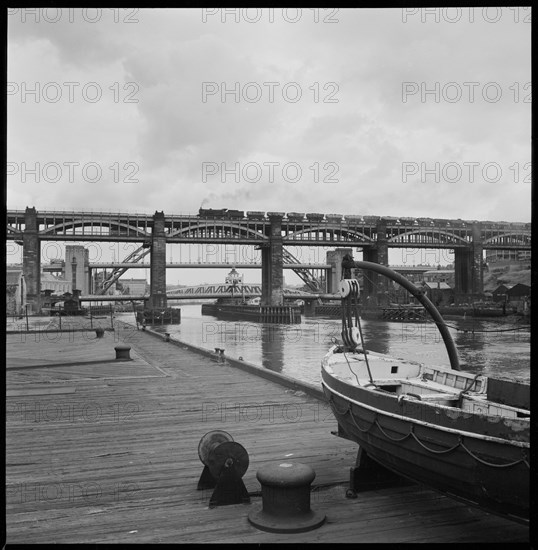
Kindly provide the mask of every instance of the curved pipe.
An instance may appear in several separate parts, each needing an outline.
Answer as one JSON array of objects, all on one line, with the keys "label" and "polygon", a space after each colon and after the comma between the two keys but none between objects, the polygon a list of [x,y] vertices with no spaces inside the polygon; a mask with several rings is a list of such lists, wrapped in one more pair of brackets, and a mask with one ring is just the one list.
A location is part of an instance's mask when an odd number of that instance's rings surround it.
[{"label": "curved pipe", "polygon": [[363,261],[354,261],[350,255],[346,255],[343,259],[342,264],[344,278],[351,278],[351,269],[356,268],[373,271],[383,275],[401,285],[413,295],[425,308],[435,322],[445,344],[450,362],[451,368],[455,370],[461,370],[456,347],[452,337],[440,313],[434,305],[425,294],[412,283],[400,274],[383,265],[371,262]]}]

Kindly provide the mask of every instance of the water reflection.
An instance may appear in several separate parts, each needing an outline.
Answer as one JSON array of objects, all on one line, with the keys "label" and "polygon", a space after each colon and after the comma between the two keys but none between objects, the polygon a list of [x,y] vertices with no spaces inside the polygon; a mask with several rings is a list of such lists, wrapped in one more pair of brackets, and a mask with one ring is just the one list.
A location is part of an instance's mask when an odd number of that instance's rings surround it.
[{"label": "water reflection", "polygon": [[263,367],[278,372],[282,372],[284,361],[284,347],[286,332],[283,330],[281,325],[273,325],[261,324],[261,340],[262,362]]},{"label": "water reflection", "polygon": [[365,342],[365,347],[370,350],[378,353],[387,354],[391,353],[389,344],[390,338],[390,330],[389,323],[385,321],[369,321],[365,320],[361,322],[363,335]]},{"label": "water reflection", "polygon": [[[224,348],[227,356],[242,357],[247,361],[319,386],[321,359],[331,346],[333,337],[341,340],[339,319],[321,318],[303,318],[302,323],[297,325],[275,325],[255,323],[244,321],[226,321],[209,316],[202,316],[200,305],[184,305],[182,309],[182,325],[170,325],[156,328],[160,331],[166,331],[181,340],[209,349],[216,347]],[[462,368],[471,372],[530,381],[530,329],[508,331],[511,327],[498,323],[473,319],[451,319],[446,322],[455,341]],[[449,366],[448,354],[441,336],[434,323],[398,323],[385,321],[363,320],[363,332],[367,349],[378,352],[434,365]]]}]

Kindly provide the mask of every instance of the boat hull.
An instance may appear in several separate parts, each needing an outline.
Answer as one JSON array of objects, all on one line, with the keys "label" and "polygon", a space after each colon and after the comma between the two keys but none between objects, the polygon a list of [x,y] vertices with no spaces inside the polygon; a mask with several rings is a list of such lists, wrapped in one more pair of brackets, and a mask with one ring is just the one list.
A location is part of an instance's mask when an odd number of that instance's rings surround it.
[{"label": "boat hull", "polygon": [[520,433],[514,434],[508,423],[501,419],[494,421],[486,416],[425,402],[399,399],[394,394],[374,392],[366,388],[351,386],[322,370],[323,388],[339,426],[339,435],[358,443],[367,454],[383,466],[403,476],[465,502],[524,523],[529,520],[529,489],[530,483],[529,464],[528,429],[522,429]]}]

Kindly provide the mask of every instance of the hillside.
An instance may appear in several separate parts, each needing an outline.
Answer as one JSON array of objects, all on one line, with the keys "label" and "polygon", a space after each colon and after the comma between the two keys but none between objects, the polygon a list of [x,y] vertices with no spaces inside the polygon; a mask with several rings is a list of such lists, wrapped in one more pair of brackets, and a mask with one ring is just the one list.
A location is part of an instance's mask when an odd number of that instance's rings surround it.
[{"label": "hillside", "polygon": [[493,267],[484,273],[484,292],[491,292],[497,288],[501,284],[514,284],[521,283],[529,285],[531,284],[531,271],[530,266],[523,266],[509,265],[511,266]]}]

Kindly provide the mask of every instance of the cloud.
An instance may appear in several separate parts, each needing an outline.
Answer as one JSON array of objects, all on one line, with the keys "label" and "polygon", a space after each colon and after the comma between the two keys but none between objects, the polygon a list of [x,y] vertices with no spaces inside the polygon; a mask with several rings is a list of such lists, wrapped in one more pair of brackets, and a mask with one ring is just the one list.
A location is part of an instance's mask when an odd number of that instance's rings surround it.
[{"label": "cloud", "polygon": [[[20,172],[8,177],[8,200],[48,207],[122,208],[142,211],[195,212],[204,200],[208,206],[252,210],[325,211],[403,216],[483,217],[522,221],[530,219],[530,188],[513,187],[517,162],[521,180],[530,157],[530,103],[526,102],[530,77],[530,25],[514,21],[515,12],[503,8],[499,22],[490,24],[477,7],[473,23],[464,9],[457,24],[446,21],[457,12],[438,11],[439,22],[397,9],[323,10],[303,9],[297,23],[286,22],[300,11],[282,11],[261,11],[259,24],[248,23],[242,10],[239,24],[218,12],[202,21],[202,10],[102,10],[100,20],[91,24],[98,11],[73,10],[73,23],[67,17],[55,23],[22,21],[22,11],[9,16],[8,80],[18,85],[55,82],[78,82],[76,101],[49,102],[11,93],[8,100],[8,159],[14,163],[99,162],[104,174],[98,186],[80,177],[74,182],[62,180],[57,183],[22,181]],[[434,181],[420,172],[403,180],[403,163],[443,167],[452,162],[464,168],[467,162],[496,163],[503,168],[500,181]],[[90,81],[100,86],[103,97],[93,104],[80,94]],[[285,167],[300,166],[302,176],[296,181],[285,172]],[[499,101],[484,99],[483,91],[494,93],[497,85],[503,93]],[[247,166],[260,166],[262,176],[254,182]],[[204,178],[203,165],[218,166],[218,173]],[[136,183],[129,182],[127,166],[137,165]],[[477,82],[474,101],[469,101],[469,82]],[[278,163],[272,178],[267,164]],[[132,92],[135,102],[126,101]],[[233,172],[239,164],[239,178]]]}]

